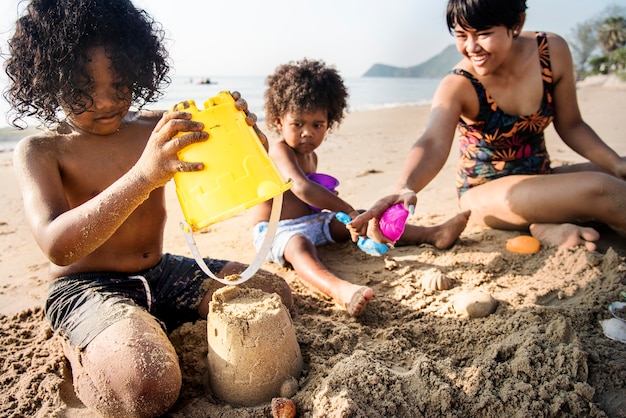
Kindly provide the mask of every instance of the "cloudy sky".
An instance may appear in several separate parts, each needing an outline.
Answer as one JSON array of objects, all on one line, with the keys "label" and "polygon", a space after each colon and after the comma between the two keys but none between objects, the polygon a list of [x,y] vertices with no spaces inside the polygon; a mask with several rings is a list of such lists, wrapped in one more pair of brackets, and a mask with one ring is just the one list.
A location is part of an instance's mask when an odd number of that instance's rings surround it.
[{"label": "cloudy sky", "polygon": [[[446,0],[186,0],[182,1],[160,0],[135,0],[135,4],[151,13],[165,28],[176,75],[268,75],[281,63],[306,57],[324,60],[333,65],[345,76],[360,76],[376,62],[401,67],[416,65],[438,53],[454,41],[447,31],[444,16]],[[610,5],[626,6],[626,0],[527,0],[528,7],[526,29],[552,31],[568,37],[575,25],[599,14]],[[19,0],[2,0],[0,6],[0,47],[4,51],[15,20],[27,3]]]}]

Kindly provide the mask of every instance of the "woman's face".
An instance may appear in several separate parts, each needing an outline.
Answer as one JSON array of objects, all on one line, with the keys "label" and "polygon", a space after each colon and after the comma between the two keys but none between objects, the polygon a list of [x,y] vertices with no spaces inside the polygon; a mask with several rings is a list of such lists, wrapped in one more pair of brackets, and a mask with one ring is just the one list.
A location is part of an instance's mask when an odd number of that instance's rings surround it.
[{"label": "woman's face", "polygon": [[477,75],[487,75],[496,71],[508,55],[514,39],[512,31],[503,25],[493,27],[480,31],[470,28],[463,28],[457,23],[454,29],[455,40],[457,50],[469,60],[474,70]]},{"label": "woman's face", "polygon": [[[84,112],[77,114],[69,111],[67,117],[71,123],[86,132],[98,135],[106,135],[116,132],[120,127],[122,122],[128,111],[130,104],[130,91],[121,89],[123,98],[120,95],[119,80],[112,67],[111,60],[107,57],[104,47],[95,47],[89,54],[90,60],[84,68],[93,81],[86,88],[90,95],[92,103]],[[89,97],[84,99],[89,103]],[[68,107],[65,108],[68,113]]]}]

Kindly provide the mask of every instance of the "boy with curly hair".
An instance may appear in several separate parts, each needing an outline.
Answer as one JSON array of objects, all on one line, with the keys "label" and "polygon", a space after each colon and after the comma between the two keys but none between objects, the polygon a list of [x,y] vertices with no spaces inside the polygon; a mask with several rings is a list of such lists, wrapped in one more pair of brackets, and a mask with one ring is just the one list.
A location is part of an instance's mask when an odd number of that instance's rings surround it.
[{"label": "boy with curly hair", "polygon": [[[265,93],[266,124],[281,137],[270,145],[269,152],[282,174],[293,181],[293,186],[285,193],[280,222],[267,260],[281,265],[290,264],[305,283],[329,296],[352,316],[357,316],[362,313],[373,296],[372,288],[354,284],[335,275],[319,259],[316,247],[329,243],[348,241],[351,237],[345,225],[335,218],[336,212],[344,212],[354,219],[360,213],[336,194],[310,179],[306,175],[317,172],[318,158],[315,151],[323,142],[328,131],[340,124],[347,107],[348,92],[339,73],[321,61],[304,59],[279,66],[274,73],[267,78],[268,87]],[[443,224],[431,227],[408,226],[397,244],[402,245],[429,243],[439,248],[447,248],[452,246],[466,225],[470,213],[460,213]],[[259,248],[266,232],[271,211],[271,202],[265,202],[253,208],[254,236],[255,247]],[[317,211],[311,207],[326,209],[326,211]]]},{"label": "boy with curly hair", "polygon": [[[13,125],[23,125],[23,116],[35,116],[45,124],[48,130],[23,139],[14,150],[14,165],[23,195],[26,216],[37,242],[50,261],[50,284],[45,313],[54,331],[62,335],[65,354],[70,361],[76,394],[87,407],[107,417],[156,417],[170,409],[179,396],[182,378],[177,355],[165,332],[185,321],[197,319],[208,314],[208,302],[218,283],[208,278],[190,258],[163,253],[163,238],[166,215],[164,186],[176,172],[202,170],[202,162],[181,162],[176,154],[188,145],[208,139],[201,123],[192,121],[189,112],[141,111],[143,105],[157,100],[168,81],[168,55],[163,46],[163,31],[145,11],[135,8],[129,0],[32,0],[17,23],[5,69],[11,82],[7,95],[14,109]],[[282,279],[264,272],[244,284],[280,293],[287,308],[292,304],[290,289]],[[231,261],[207,259],[207,263],[220,277],[240,273],[246,266]],[[138,111],[128,111],[131,105],[137,106]]]}]

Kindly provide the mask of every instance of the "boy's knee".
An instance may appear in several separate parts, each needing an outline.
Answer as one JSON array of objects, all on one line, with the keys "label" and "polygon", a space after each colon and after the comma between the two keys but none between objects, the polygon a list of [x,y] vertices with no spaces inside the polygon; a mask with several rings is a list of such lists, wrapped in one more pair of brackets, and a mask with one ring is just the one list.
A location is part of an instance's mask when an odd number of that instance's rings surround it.
[{"label": "boy's knee", "polygon": [[181,373],[179,368],[176,364],[176,367],[169,367],[159,370],[157,374],[152,374],[135,381],[139,384],[130,388],[124,393],[118,393],[118,406],[124,409],[119,417],[155,417],[160,416],[167,412],[174,404],[178,398],[182,383]]},{"label": "boy's knee", "polygon": [[145,314],[138,312],[135,316],[119,322],[109,327],[90,343],[80,356],[79,362],[71,361],[76,393],[86,406],[97,411],[105,416],[118,417],[153,417],[161,415],[171,408],[178,398],[182,384],[182,376],[176,352],[163,331],[156,322]]},{"label": "boy's knee", "polygon": [[102,388],[98,388],[90,384],[86,386],[80,383],[81,379],[75,380],[75,384],[77,395],[90,409],[94,409],[104,416],[111,417],[157,417],[168,411],[174,404],[178,398],[182,384],[182,378],[180,369],[177,363],[167,362],[161,365],[156,358],[152,364],[142,364],[137,367],[120,368],[114,375],[110,375],[108,385]]}]

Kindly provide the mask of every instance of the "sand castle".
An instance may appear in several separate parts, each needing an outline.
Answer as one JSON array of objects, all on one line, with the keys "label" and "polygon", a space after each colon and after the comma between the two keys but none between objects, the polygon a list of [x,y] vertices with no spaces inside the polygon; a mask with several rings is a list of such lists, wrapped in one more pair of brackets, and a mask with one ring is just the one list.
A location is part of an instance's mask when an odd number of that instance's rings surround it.
[{"label": "sand castle", "polygon": [[209,383],[214,395],[230,404],[252,406],[271,401],[275,397],[292,397],[298,389],[297,379],[302,371],[303,361],[290,315],[277,294],[269,294],[257,289],[229,286],[218,290],[213,295],[207,320]]}]

